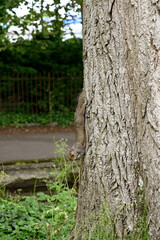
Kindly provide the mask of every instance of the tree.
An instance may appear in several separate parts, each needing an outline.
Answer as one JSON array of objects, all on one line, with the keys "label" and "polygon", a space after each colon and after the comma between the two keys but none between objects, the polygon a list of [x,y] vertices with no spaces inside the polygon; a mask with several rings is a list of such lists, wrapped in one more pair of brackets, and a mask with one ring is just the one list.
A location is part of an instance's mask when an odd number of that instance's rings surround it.
[{"label": "tree", "polygon": [[[9,40],[16,41],[23,41],[27,35],[29,39],[38,37],[48,39],[52,36],[53,37],[61,40],[64,36],[66,31],[64,28],[67,24],[67,23],[70,18],[74,18],[74,21],[77,16],[76,12],[80,12],[81,10],[82,0],[71,0],[66,2],[59,0],[54,0],[50,2],[45,0],[13,0],[7,1],[1,0],[0,5],[1,12],[0,13],[0,51],[6,49],[6,45],[10,47]],[[70,33],[75,36],[70,27]],[[72,12],[75,12],[74,16],[72,16]],[[39,40],[43,46],[43,41]],[[22,9],[24,11],[18,11]]]},{"label": "tree", "polygon": [[12,17],[10,13],[11,13],[13,8],[18,7],[18,6],[22,0],[12,0],[8,1],[2,0],[0,2],[0,51],[7,48],[8,47],[10,47],[10,43],[6,36],[7,33],[9,28],[9,24],[11,21]]},{"label": "tree", "polygon": [[14,35],[12,39],[16,41],[16,36],[17,34],[17,38],[25,38],[26,36],[27,35],[32,38],[36,36],[36,35],[40,35],[48,39],[51,34],[55,37],[60,38],[64,35],[64,31],[61,29],[64,27],[63,18],[59,11],[64,8],[61,4],[60,0],[55,0],[50,3],[48,3],[44,0],[33,0],[32,2],[28,0],[19,0],[19,5],[16,7],[22,8],[26,7],[26,12],[25,14],[21,16],[17,15],[17,8],[14,9],[12,5],[11,4],[12,7],[9,12],[12,16],[10,21],[7,24],[10,26],[15,26],[20,29],[16,31],[14,31]]},{"label": "tree", "polygon": [[[86,141],[86,150],[84,159],[81,164],[81,175],[75,224],[67,239],[125,239],[139,228],[140,220],[143,220],[141,215],[147,208],[147,217],[146,222],[149,226],[149,239],[154,240],[160,239],[160,187],[159,185],[160,175],[159,163],[160,155],[160,83],[159,79],[160,73],[160,32],[159,28],[160,20],[160,2],[157,0],[150,1],[150,0],[141,1],[135,0],[128,1],[121,0],[117,1],[113,0],[108,1],[104,0],[95,1],[93,0],[84,0],[83,11],[83,38],[84,44],[83,48],[84,64],[84,87],[86,98],[85,127]],[[119,238],[106,237],[94,238],[92,233],[95,233],[102,214],[103,214],[104,225],[101,224],[101,231],[108,235],[105,231],[111,218],[115,233]],[[109,225],[108,230],[112,236],[111,225]],[[127,239],[144,239],[141,237]]]}]

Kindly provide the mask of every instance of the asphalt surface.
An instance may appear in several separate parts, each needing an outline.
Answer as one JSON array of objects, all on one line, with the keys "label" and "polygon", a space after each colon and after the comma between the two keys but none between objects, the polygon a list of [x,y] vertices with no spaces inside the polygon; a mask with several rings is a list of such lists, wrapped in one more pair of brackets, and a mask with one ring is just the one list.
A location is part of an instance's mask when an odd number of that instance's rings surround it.
[{"label": "asphalt surface", "polygon": [[1,135],[0,138],[0,163],[11,163],[17,161],[31,161],[48,159],[55,158],[55,152],[56,148],[54,140],[54,138],[56,142],[62,139],[67,139],[68,149],[68,147],[72,146],[75,140],[74,130],[69,132],[61,132],[37,134],[23,135]]}]

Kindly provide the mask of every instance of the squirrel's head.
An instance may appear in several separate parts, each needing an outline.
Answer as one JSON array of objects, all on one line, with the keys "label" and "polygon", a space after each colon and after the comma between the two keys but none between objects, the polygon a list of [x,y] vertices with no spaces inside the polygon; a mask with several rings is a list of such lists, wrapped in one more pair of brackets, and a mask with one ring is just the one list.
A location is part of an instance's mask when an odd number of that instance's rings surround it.
[{"label": "squirrel's head", "polygon": [[84,154],[85,150],[84,152],[84,147],[82,147],[82,146],[78,144],[74,144],[70,150],[70,154],[73,161],[74,160],[81,158]]}]

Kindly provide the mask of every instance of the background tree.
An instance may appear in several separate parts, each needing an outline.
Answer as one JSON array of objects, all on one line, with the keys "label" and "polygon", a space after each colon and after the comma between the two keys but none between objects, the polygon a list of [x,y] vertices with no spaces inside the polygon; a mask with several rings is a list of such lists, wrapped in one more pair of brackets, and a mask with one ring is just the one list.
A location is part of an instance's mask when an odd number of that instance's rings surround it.
[{"label": "background tree", "polygon": [[[85,119],[86,141],[86,153],[82,163],[81,176],[75,225],[68,239],[116,239],[112,229],[119,238],[117,239],[127,239],[147,239],[140,226],[142,218],[142,214],[147,207],[148,214],[147,223],[149,227],[150,240],[155,240],[160,239],[160,230],[159,226],[160,220],[160,188],[159,184],[160,176],[159,162],[160,136],[160,84],[159,80],[160,72],[160,33],[159,29],[160,19],[160,2],[147,0],[141,2],[136,0],[128,1],[121,0],[117,1],[113,0],[109,1],[102,0],[98,1],[90,0],[84,0],[83,12],[84,16],[83,20],[84,58],[84,87],[86,94],[86,110]],[[100,220],[103,212],[103,225]],[[97,237],[101,230],[101,238]],[[144,203],[146,199],[147,206]],[[99,228],[97,224],[101,224]]]},{"label": "background tree", "polygon": [[[0,4],[1,13],[0,16],[0,30],[5,33],[5,38],[10,31],[10,37],[14,42],[18,37],[24,38],[28,35],[29,39],[30,38],[39,33],[43,34],[44,37],[47,38],[47,36],[51,34],[55,37],[61,38],[64,36],[65,32],[64,28],[67,23],[67,20],[73,17],[72,14],[73,10],[76,13],[81,12],[81,1],[71,0],[64,4],[63,1],[55,0],[50,3],[45,0],[35,0],[31,1],[27,0],[18,0],[14,1],[12,0],[8,2],[2,0]],[[18,12],[17,15],[17,9],[23,9],[22,13],[25,10],[24,15]],[[9,31],[14,25],[18,29]],[[1,40],[4,37],[1,35]],[[74,14],[74,19],[76,16]]]},{"label": "background tree", "polygon": [[[50,3],[44,0],[34,0],[31,2],[27,0],[18,0],[14,1],[9,1],[9,3],[5,1],[1,1],[0,29],[1,33],[0,39],[1,43],[0,52],[1,50],[0,61],[0,72],[29,73],[33,74],[39,71],[48,72],[68,72],[69,70],[75,73],[78,73],[82,71],[82,43],[81,39],[76,39],[72,32],[73,39],[64,41],[64,37],[65,33],[64,28],[68,23],[68,20],[73,18],[74,22],[75,15],[72,17],[73,8],[75,13],[80,11],[80,7],[76,1],[69,1],[65,4],[62,4],[60,0],[55,0]],[[27,9],[24,15],[17,14],[17,9],[22,7]]]},{"label": "background tree", "polygon": [[12,0],[8,1],[2,0],[0,2],[0,51],[9,47],[10,43],[9,39],[7,37],[8,30],[10,26],[11,19],[12,19],[11,13],[13,8],[18,7],[19,5],[22,0]]}]

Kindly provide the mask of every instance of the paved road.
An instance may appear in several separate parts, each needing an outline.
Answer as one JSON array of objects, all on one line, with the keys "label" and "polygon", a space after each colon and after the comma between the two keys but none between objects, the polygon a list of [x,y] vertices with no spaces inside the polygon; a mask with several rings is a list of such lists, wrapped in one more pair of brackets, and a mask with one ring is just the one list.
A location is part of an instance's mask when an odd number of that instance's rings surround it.
[{"label": "paved road", "polygon": [[72,131],[68,132],[59,132],[43,134],[25,135],[12,135],[0,136],[0,163],[4,163],[17,161],[45,159],[55,158],[54,152],[55,150],[55,146],[53,138],[55,137],[55,140],[58,141],[62,138],[68,139],[67,143],[70,148],[73,144],[75,139],[74,133],[75,132]]}]

